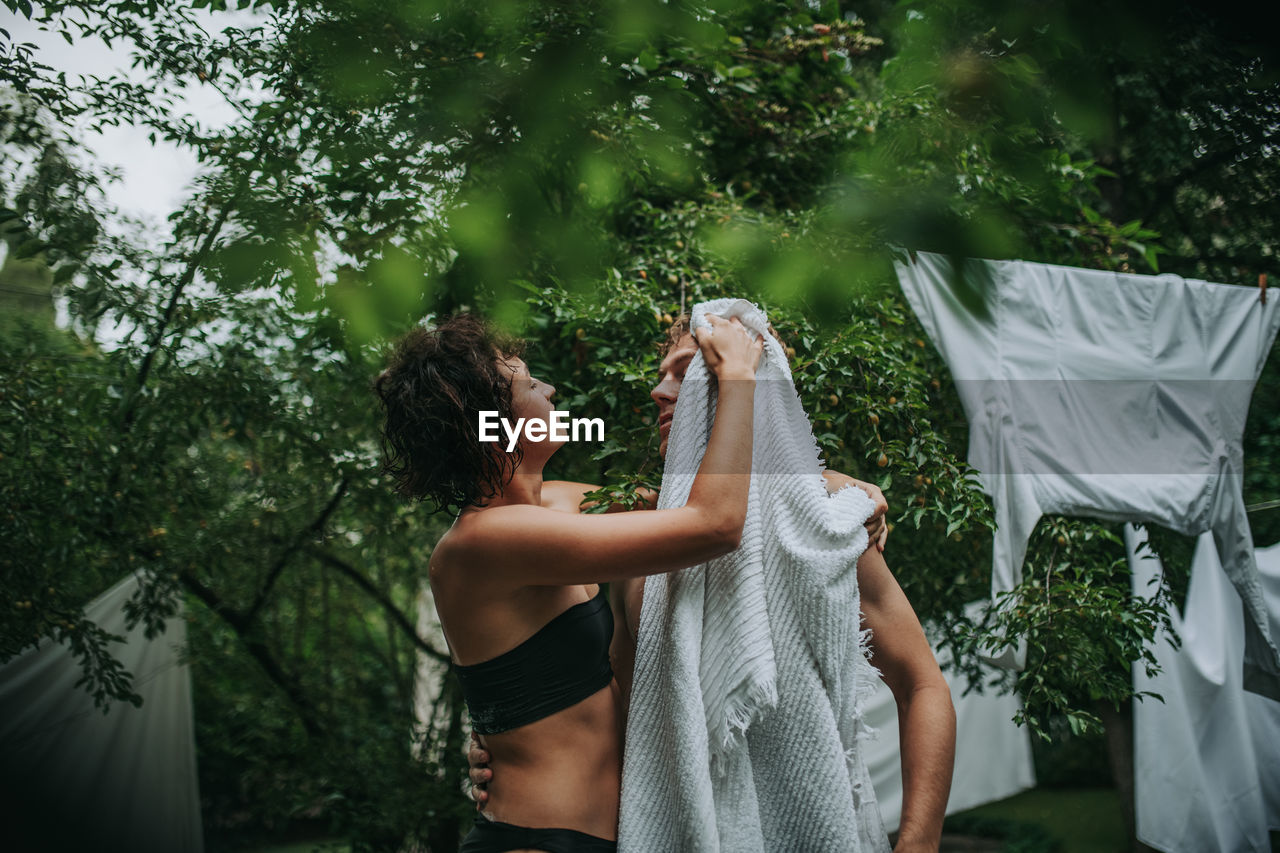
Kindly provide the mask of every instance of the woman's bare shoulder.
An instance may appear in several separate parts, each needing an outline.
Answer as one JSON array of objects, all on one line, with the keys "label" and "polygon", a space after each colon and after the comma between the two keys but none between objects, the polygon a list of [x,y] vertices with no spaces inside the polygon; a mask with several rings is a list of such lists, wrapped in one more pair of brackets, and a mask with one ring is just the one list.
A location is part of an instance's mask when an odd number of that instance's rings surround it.
[{"label": "woman's bare shoulder", "polygon": [[518,553],[518,546],[532,526],[540,528],[556,524],[565,514],[542,506],[520,504],[516,505],[491,507],[476,512],[464,512],[436,544],[429,562],[429,570],[432,580],[445,580],[464,570],[469,580],[475,580],[485,575],[476,567],[488,565],[497,554]]}]

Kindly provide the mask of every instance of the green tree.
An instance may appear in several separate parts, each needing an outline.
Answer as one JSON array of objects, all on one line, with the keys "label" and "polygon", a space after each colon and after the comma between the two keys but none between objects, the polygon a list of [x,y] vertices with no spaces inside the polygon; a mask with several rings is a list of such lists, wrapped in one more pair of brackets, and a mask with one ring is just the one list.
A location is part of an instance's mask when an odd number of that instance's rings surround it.
[{"label": "green tree", "polygon": [[[11,251],[69,301],[71,332],[4,333],[0,435],[4,597],[13,614],[0,628],[5,658],[49,635],[73,644],[101,701],[132,693],[104,638],[77,616],[82,601],[129,569],[147,572],[134,614],[150,623],[188,601],[206,825],[234,836],[316,817],[366,849],[395,848],[411,840],[448,850],[468,809],[459,792],[463,726],[456,685],[442,676],[429,720],[414,718],[415,658],[446,659],[411,617],[443,519],[394,500],[379,470],[378,425],[368,388],[388,339],[426,315],[480,307],[531,339],[531,365],[558,384],[565,408],[610,424],[603,446],[565,448],[554,474],[601,483],[614,501],[659,481],[647,392],[668,318],[700,298],[744,294],[765,303],[794,350],[797,381],[831,466],[881,482],[894,511],[893,566],[915,606],[961,652],[999,626],[968,624],[962,605],[987,593],[991,512],[964,465],[965,425],[945,368],[895,290],[890,263],[894,246],[1246,281],[1264,271],[1276,238],[1263,193],[1275,182],[1275,158],[1262,140],[1277,104],[1266,55],[1193,10],[1148,21],[1138,50],[1075,4],[927,3],[847,5],[774,2],[483,3],[261,2],[255,26],[222,27],[223,2],[5,3],[9,9],[75,41],[97,36],[128,44],[138,60],[135,78],[68,81],[2,33],[2,225]],[[1126,667],[1147,655],[1160,612],[1130,598],[1111,535],[1094,525],[1048,518],[1031,552],[1017,628],[1030,638],[1030,666],[1017,677],[1033,727],[1061,713],[1083,732],[1132,694]],[[197,184],[162,239],[124,226],[95,192],[102,179],[67,128],[129,123],[194,152],[202,164]],[[239,117],[215,130],[173,109],[175,92],[198,85],[220,91]],[[1271,487],[1273,394],[1251,420],[1251,495]],[[123,343],[105,352],[88,343],[103,323],[123,330]],[[1123,5],[1113,20],[1130,21],[1142,7]],[[1063,650],[1088,649],[1088,671]]]}]

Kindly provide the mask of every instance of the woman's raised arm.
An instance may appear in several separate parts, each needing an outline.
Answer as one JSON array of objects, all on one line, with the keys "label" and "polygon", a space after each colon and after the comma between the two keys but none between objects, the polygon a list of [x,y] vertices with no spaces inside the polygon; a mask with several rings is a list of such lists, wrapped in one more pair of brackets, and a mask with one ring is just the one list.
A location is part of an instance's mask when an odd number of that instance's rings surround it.
[{"label": "woman's raised arm", "polygon": [[507,586],[554,585],[600,582],[620,578],[662,573],[700,563],[738,548],[746,512],[751,467],[755,369],[762,353],[762,341],[753,341],[739,321],[710,316],[711,332],[700,335],[699,346],[719,385],[716,415],[705,453],[685,506],[651,512],[608,514],[571,514],[535,505],[503,506],[469,516],[466,528],[454,528],[450,551],[459,565],[466,564],[469,581]]}]

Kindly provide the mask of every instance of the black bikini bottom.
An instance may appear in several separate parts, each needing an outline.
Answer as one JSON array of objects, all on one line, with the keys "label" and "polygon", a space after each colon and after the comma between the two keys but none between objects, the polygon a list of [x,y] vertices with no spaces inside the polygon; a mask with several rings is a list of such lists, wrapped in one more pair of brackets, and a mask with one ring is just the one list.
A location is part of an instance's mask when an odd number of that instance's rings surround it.
[{"label": "black bikini bottom", "polygon": [[491,821],[481,816],[477,816],[474,827],[463,840],[459,853],[501,853],[512,850],[528,849],[558,853],[616,853],[617,846],[615,842],[575,830],[562,828],[528,828],[500,822]]}]

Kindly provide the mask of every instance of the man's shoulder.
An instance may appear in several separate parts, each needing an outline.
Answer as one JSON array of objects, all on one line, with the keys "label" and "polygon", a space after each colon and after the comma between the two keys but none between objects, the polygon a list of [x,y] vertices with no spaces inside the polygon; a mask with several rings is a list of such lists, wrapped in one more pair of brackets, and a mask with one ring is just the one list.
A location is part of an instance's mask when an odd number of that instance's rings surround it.
[{"label": "man's shoulder", "polygon": [[598,485],[580,482],[556,480],[544,481],[542,488],[542,506],[551,509],[564,512],[577,513],[581,511],[580,505],[584,495],[600,488]]},{"label": "man's shoulder", "polygon": [[[581,482],[555,480],[557,481],[544,481],[542,489],[542,506],[559,511],[573,513],[583,513],[582,502],[586,494],[601,489],[599,485]],[[641,487],[638,491],[644,502],[637,509],[656,509],[658,493],[651,489]],[[609,505],[605,512],[615,512],[624,511],[629,508],[620,502]]]}]

